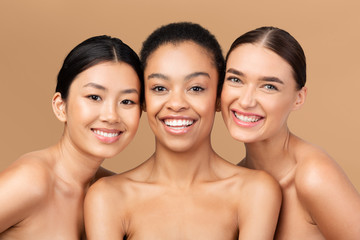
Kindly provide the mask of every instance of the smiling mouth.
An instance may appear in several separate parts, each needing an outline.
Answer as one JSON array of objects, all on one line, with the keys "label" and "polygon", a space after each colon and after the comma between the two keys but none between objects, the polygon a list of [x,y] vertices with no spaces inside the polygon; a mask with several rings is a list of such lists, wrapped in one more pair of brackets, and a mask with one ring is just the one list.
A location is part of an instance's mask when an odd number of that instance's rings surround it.
[{"label": "smiling mouth", "polygon": [[257,122],[262,119],[262,117],[253,115],[243,115],[236,112],[234,112],[235,117],[240,120],[240,121],[249,123],[253,123]]},{"label": "smiling mouth", "polygon": [[105,137],[111,138],[119,136],[122,132],[121,131],[117,132],[107,132],[99,130],[96,130],[92,129],[92,131],[96,134],[100,136]]},{"label": "smiling mouth", "polygon": [[165,125],[171,128],[176,129],[182,129],[191,126],[195,122],[194,120],[184,119],[166,119],[163,121],[165,124]]}]

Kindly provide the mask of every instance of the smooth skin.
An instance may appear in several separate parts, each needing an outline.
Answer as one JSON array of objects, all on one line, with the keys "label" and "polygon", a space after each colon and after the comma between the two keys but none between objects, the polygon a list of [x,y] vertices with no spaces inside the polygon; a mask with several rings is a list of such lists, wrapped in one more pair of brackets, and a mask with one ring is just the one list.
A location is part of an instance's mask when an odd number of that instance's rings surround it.
[{"label": "smooth skin", "polygon": [[128,64],[116,62],[104,62],[96,65],[79,74],[70,87],[68,98],[65,102],[57,92],[53,98],[53,110],[58,119],[65,123],[64,133],[59,142],[55,145],[48,148],[23,155],[8,168],[0,174],[0,228],[0,240],[24,239],[50,240],[48,239],[71,240],[84,239],[83,204],[85,195],[90,185],[100,177],[112,175],[113,173],[99,166],[105,158],[113,156],[118,153],[128,144],[135,134],[137,129],[141,110],[139,101],[140,85],[136,72]]},{"label": "smooth skin", "polygon": [[304,104],[307,88],[297,89],[290,65],[283,59],[275,53],[258,44],[241,44],[231,52],[227,61],[226,74],[221,100],[222,104],[222,113],[225,123],[231,134],[235,139],[245,143],[246,151],[246,157],[238,164],[247,168],[263,170],[271,174],[280,184],[283,195],[282,206],[275,238],[279,240],[324,240],[353,240],[360,239],[360,195],[356,190],[337,163],[321,149],[299,138],[290,132],[287,125],[287,118],[291,112],[300,108]]},{"label": "smooth skin", "polygon": [[149,56],[145,70],[145,91],[146,109],[149,123],[155,135],[156,148],[154,154],[140,166],[122,174],[101,179],[91,187],[85,200],[85,221],[88,240],[104,239],[112,240],[125,238],[135,240],[175,239],[220,240],[235,239],[264,240],[273,238],[281,201],[280,188],[274,179],[263,171],[256,171],[236,166],[226,161],[216,154],[212,148],[210,138],[217,103],[216,98],[218,75],[212,60],[212,56],[202,47],[191,41],[186,41],[181,43],[162,45]]}]

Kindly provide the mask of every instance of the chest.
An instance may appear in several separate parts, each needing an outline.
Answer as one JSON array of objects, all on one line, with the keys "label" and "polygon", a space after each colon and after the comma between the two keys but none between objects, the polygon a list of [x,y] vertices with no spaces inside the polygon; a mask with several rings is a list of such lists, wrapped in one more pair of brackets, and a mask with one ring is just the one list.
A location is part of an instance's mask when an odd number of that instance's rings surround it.
[{"label": "chest", "polygon": [[176,240],[199,239],[216,240],[237,239],[238,234],[237,213],[235,206],[223,197],[212,194],[206,195],[200,194],[198,195],[194,194],[192,195],[174,196],[168,195],[158,196],[144,201],[140,201],[131,209],[129,221],[128,235],[128,239],[163,239]]}]

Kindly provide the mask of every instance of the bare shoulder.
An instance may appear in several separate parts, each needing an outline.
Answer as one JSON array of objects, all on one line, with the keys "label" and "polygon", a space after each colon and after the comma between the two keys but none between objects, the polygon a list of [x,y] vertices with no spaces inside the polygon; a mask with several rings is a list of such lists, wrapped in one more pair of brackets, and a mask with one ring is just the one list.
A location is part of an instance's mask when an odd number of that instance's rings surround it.
[{"label": "bare shoulder", "polygon": [[248,201],[252,199],[263,199],[263,200],[267,199],[267,201],[271,199],[281,202],[281,189],[277,181],[269,174],[264,171],[258,170],[254,170],[245,168],[249,173],[245,175],[246,179],[245,178],[244,190],[246,193]]},{"label": "bare shoulder", "polygon": [[279,213],[282,200],[282,196],[281,189],[277,181],[270,175],[264,171],[248,169],[248,168],[237,166],[236,172],[238,173],[233,177],[238,183],[236,190],[236,194],[233,195],[236,203],[238,214],[238,221],[240,232],[239,239],[273,239],[275,229]]},{"label": "bare shoulder", "polygon": [[42,205],[41,203],[47,199],[47,195],[51,192],[50,189],[52,181],[52,175],[42,153],[43,152],[34,152],[22,156],[0,174],[0,206],[6,206],[6,208],[0,208],[0,232],[9,227],[14,225],[32,214],[32,212]]},{"label": "bare shoulder", "polygon": [[298,198],[310,215],[314,223],[315,222],[326,239],[360,239],[360,226],[357,224],[360,220],[360,195],[337,163],[326,153],[319,148],[307,143],[302,143],[299,149],[299,154],[297,154],[298,164],[295,175],[295,186]]},{"label": "bare shoulder", "polygon": [[13,191],[19,191],[22,189],[26,190],[26,194],[33,194],[33,196],[40,196],[46,193],[47,190],[52,181],[52,177],[51,166],[47,160],[46,151],[36,151],[38,152],[33,152],[23,155],[12,164],[0,174],[0,180],[3,185],[11,186],[12,184]]},{"label": "bare shoulder", "polygon": [[335,192],[342,193],[342,196],[350,195],[354,196],[359,195],[345,173],[335,160],[330,157],[326,152],[319,148],[308,143],[304,142],[299,148],[296,158],[298,159],[298,164],[295,175],[295,186],[300,199],[309,203],[314,203],[320,199],[325,200],[323,197],[333,195]]},{"label": "bare shoulder", "polygon": [[117,174],[105,171],[105,175],[99,179],[93,184],[91,186],[86,196],[86,202],[95,201],[102,201],[103,203],[107,201],[111,201],[111,199],[117,199],[117,201],[126,202],[127,198],[131,195],[134,183],[136,183],[136,178],[138,169],[136,168],[123,173]]},{"label": "bare shoulder", "polygon": [[122,234],[127,231],[128,215],[131,208],[135,203],[134,202],[140,198],[142,192],[137,186],[137,182],[134,178],[135,170],[131,170],[124,173],[103,177],[98,180],[92,185],[90,187],[86,195],[84,205],[85,223],[88,229],[86,231],[89,236],[94,236],[100,232],[106,232],[106,236],[114,234],[116,235],[121,232]]},{"label": "bare shoulder", "polygon": [[295,185],[297,190],[300,195],[304,196],[313,195],[322,190],[332,190],[332,184],[341,183],[341,182],[350,184],[349,180],[344,172],[334,159],[331,158],[326,152],[319,148],[315,146],[305,142],[303,142],[299,147],[298,152],[296,158],[298,163],[295,175]]},{"label": "bare shoulder", "polygon": [[104,176],[96,181],[94,184],[92,184],[87,193],[86,198],[93,198],[97,196],[103,196],[104,200],[106,200],[108,195],[122,194],[121,193],[122,189],[127,185],[128,179],[122,174],[115,174],[108,176]]},{"label": "bare shoulder", "polygon": [[101,178],[91,185],[85,197],[84,206],[84,218],[86,234],[89,239],[122,239],[127,228],[124,224],[127,222],[127,209],[129,201],[127,195],[127,186],[130,181],[128,179],[124,174],[119,174],[115,175],[107,176]]},{"label": "bare shoulder", "polygon": [[236,184],[236,192],[240,197],[245,196],[246,199],[261,197],[260,194],[264,197],[268,196],[277,199],[281,199],[281,192],[280,187],[277,181],[269,174],[264,171],[260,170],[255,170],[231,164],[228,168],[229,168],[228,173],[231,177],[232,181]]}]

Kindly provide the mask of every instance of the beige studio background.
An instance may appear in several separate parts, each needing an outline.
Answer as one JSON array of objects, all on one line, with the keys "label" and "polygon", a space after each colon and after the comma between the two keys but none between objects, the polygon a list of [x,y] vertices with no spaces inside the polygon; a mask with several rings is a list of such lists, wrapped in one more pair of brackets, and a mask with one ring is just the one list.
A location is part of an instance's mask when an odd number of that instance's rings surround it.
[{"label": "beige studio background", "polygon": [[[57,142],[61,135],[63,126],[53,115],[51,107],[51,99],[55,86],[57,74],[66,55],[77,44],[91,36],[103,34],[119,37],[139,52],[143,41],[155,28],[167,23],[177,21],[191,21],[199,23],[210,30],[218,38],[225,54],[233,40],[244,32],[263,25],[271,25],[283,28],[291,33],[302,45],[306,53],[308,66],[308,97],[305,106],[299,111],[292,114],[289,124],[291,130],[307,140],[323,148],[339,163],[359,191],[360,189],[360,154],[359,150],[360,118],[360,59],[360,1],[356,0],[335,1],[331,0],[274,1],[264,0],[260,1],[226,0],[221,1],[201,0],[183,0],[179,1],[167,0],[101,0],[0,0],[0,109],[1,113],[0,122],[1,129],[0,148],[1,153],[0,172],[22,154],[34,150],[46,147]],[[154,146],[153,135],[147,124],[146,114],[143,114],[139,130],[133,142],[119,156],[105,161],[103,165],[117,172],[125,171],[141,163],[152,153]],[[237,163],[244,155],[242,144],[233,140],[228,134],[221,119],[221,114],[217,114],[213,132],[213,146],[218,153],[233,163]]]}]

